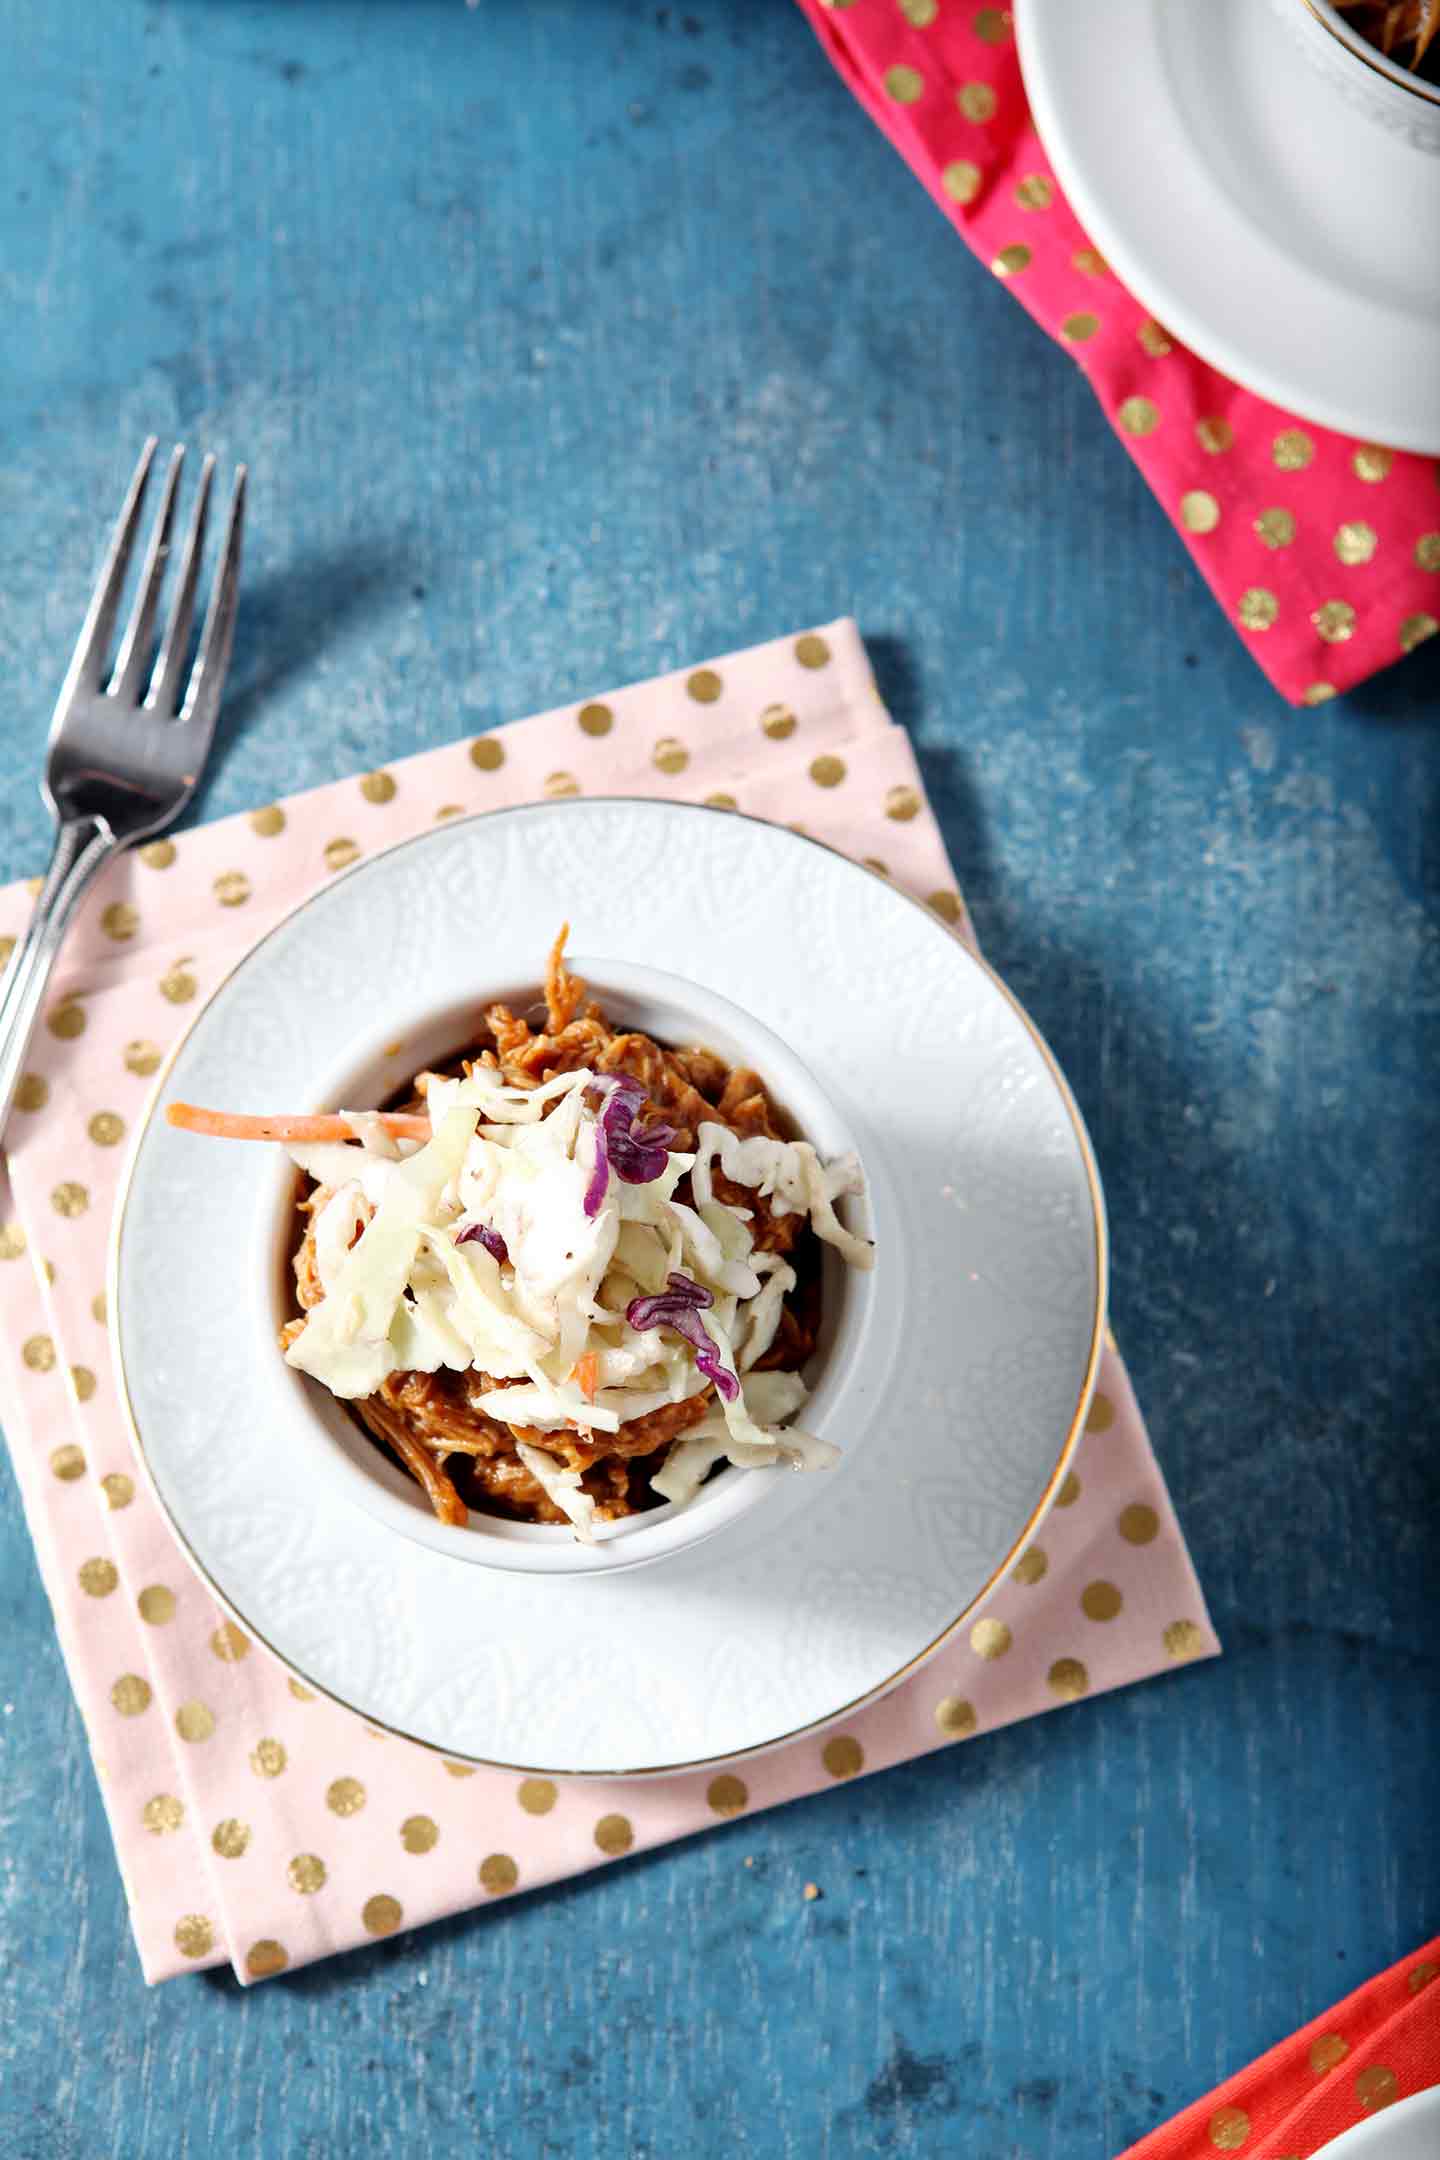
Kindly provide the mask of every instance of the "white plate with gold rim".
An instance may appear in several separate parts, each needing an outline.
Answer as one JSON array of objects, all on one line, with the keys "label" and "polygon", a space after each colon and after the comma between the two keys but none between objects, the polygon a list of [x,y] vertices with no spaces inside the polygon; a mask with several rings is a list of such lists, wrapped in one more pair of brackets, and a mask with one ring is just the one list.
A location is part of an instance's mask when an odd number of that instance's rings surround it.
[{"label": "white plate with gold rim", "polygon": [[[1103,1334],[1105,1235],[1100,1191],[1083,1125],[1050,1053],[1005,988],[930,912],[847,859],[777,827],[700,807],[589,799],[510,810],[447,825],[368,860],[312,897],[247,955],[202,1011],[172,1060],[132,1154],[112,1247],[112,1341],[141,1459],[188,1555],[239,1623],[309,1683],[378,1724],[462,1758],[569,1774],[655,1774],[771,1746],[886,1690],[960,1624],[1003,1574],[1055,1494],[1087,1408]],[[424,1546],[338,1494],[319,1439],[296,1427],[293,1375],[262,1340],[273,1285],[257,1278],[255,1223],[270,1183],[253,1150],[177,1133],[156,1110],[181,1097],[243,1110],[305,1107],[384,1011],[439,1011],[535,979],[560,911],[579,951],[701,982],[793,1046],[822,1083],[868,1168],[877,1259],[859,1368],[826,1430],[846,1451],[838,1469],[810,1476],[753,1470],[775,1493],[709,1540],[627,1573],[582,1577],[502,1573]]]},{"label": "white plate with gold rim", "polygon": [[1440,137],[1435,108],[1422,92],[1382,81],[1359,54],[1345,49],[1303,0],[1022,0],[1015,25],[1027,94],[1043,142],[1077,217],[1135,296],[1200,357],[1287,410],[1371,442],[1432,455],[1440,453],[1440,161],[1425,144]]}]

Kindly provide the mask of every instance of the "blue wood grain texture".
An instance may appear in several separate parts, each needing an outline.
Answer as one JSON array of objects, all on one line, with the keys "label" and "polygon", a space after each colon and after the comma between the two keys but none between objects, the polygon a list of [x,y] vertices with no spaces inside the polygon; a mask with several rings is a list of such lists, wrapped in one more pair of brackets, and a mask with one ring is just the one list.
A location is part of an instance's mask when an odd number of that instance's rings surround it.
[{"label": "blue wood grain texture", "polygon": [[101,1814],[8,1473],[0,1479],[0,2147],[19,2160],[241,2153],[556,2156],[953,2154],[1050,2160],[1111,2152],[1439,1927],[1435,1249],[1440,1041],[1437,647],[1347,701],[1298,715],[1277,701],[1224,625],[1077,374],[972,261],[831,75],[790,0],[479,0],[0,2],[0,872],[37,868],[45,830],[31,775],[107,517],[143,434],[182,435],[252,464],[254,518],[230,718],[200,814],[225,812],[552,703],[851,608],[871,641],[892,707],[910,726],[985,942],[1059,1049],[1097,1139],[1115,1226],[1114,1314],[1230,1655],[598,1876],[242,1993],[226,1978],[141,1987]]}]

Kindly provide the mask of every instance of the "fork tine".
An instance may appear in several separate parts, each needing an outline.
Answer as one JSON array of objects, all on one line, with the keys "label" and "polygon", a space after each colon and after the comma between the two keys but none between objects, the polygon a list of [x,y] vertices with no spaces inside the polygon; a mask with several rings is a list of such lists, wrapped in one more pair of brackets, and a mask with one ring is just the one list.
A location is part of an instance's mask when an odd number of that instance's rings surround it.
[{"label": "fork tine", "polygon": [[136,704],[149,658],[155,620],[167,563],[176,496],[185,454],[183,444],[172,451],[157,519],[153,528],[129,622],[110,687],[110,694],[129,704]]},{"label": "fork tine", "polygon": [[238,466],[227,517],[219,573],[212,591],[196,662],[180,717],[182,722],[191,723],[205,739],[195,753],[202,756],[214,723],[229,662],[235,627],[247,476],[247,468]]},{"label": "fork tine", "polygon": [[205,456],[181,566],[180,579],[145,703],[152,708],[163,706],[167,716],[173,713],[178,700],[194,609],[195,597],[208,515],[208,507],[215,462],[213,455]]},{"label": "fork tine", "polygon": [[87,613],[61,694],[57,718],[78,688],[97,689],[113,626],[158,440],[152,436],[145,444],[130,483]]}]

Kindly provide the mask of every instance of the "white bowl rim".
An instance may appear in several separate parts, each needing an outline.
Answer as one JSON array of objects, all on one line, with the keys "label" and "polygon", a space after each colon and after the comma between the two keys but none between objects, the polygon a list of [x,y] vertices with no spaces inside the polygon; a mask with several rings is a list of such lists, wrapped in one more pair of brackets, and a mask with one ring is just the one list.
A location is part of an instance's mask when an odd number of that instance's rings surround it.
[{"label": "white bowl rim", "polygon": [[1423,104],[1440,113],[1440,84],[1407,69],[1382,52],[1361,34],[1329,0],[1298,0],[1301,5],[1318,26],[1339,43],[1354,59],[1395,90],[1416,98]]}]

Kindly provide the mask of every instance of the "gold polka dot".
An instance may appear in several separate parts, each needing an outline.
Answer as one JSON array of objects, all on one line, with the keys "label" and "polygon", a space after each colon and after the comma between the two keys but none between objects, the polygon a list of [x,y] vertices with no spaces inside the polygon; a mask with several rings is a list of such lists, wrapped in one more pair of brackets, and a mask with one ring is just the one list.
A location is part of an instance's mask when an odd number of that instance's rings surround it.
[{"label": "gold polka dot", "polygon": [[1294,541],[1297,527],[1293,513],[1284,506],[1265,509],[1254,521],[1253,529],[1263,544],[1272,551],[1287,547]]},{"label": "gold polka dot", "polygon": [[20,1258],[26,1250],[27,1242],[23,1228],[17,1221],[0,1224],[0,1260],[11,1260]]},{"label": "gold polka dot", "polygon": [[879,876],[886,878],[890,876],[889,866],[880,858],[867,856],[862,859],[863,866]]},{"label": "gold polka dot", "polygon": [[994,1660],[1006,1654],[1012,1646],[1012,1633],[1006,1622],[993,1618],[982,1618],[974,1623],[970,1631],[970,1646],[976,1654],[986,1660]]},{"label": "gold polka dot", "polygon": [[938,13],[938,0],[898,0],[901,13],[912,26],[918,28],[928,27],[934,22]]},{"label": "gold polka dot", "polygon": [[733,795],[721,790],[707,795],[704,799],[705,806],[724,811],[735,811],[738,807],[738,801]]},{"label": "gold polka dot", "polygon": [[1097,1392],[1092,1399],[1086,1420],[1085,1430],[1092,1434],[1102,1434],[1110,1430],[1115,1422],[1115,1410],[1112,1400],[1102,1392]]},{"label": "gold polka dot", "polygon": [[1164,357],[1173,351],[1173,343],[1163,326],[1150,317],[1143,322],[1136,331],[1137,340],[1145,352],[1152,357]]},{"label": "gold polka dot", "polygon": [[1217,416],[1208,416],[1196,421],[1195,434],[1201,448],[1211,455],[1219,455],[1228,451],[1233,445],[1233,428],[1227,420]]},{"label": "gold polka dot", "polygon": [[1214,495],[1207,490],[1189,490],[1182,495],[1179,506],[1181,523],[1187,531],[1197,534],[1207,534],[1215,530],[1221,519],[1220,507]]},{"label": "gold polka dot", "polygon": [[[512,1856],[502,1853],[491,1853],[481,1860],[476,1874],[482,1888],[490,1895],[502,1895],[514,1889],[519,1879],[519,1870]],[[620,1853],[629,1848],[628,1824],[624,1826],[627,1834],[624,1843],[613,1847],[602,1845],[602,1850]],[[624,1824],[624,1817],[605,1817],[604,1823]],[[600,1842],[598,1827],[596,1842]]]},{"label": "gold polka dot", "polygon": [[1311,2069],[1318,2074],[1323,2074],[1343,2061],[1350,2052],[1349,2042],[1341,2035],[1336,2033],[1326,2033],[1317,2037],[1310,2045],[1308,2056]]},{"label": "gold polka dot", "polygon": [[140,926],[140,920],[137,910],[125,902],[116,902],[106,906],[101,915],[100,922],[103,933],[116,942],[126,942],[134,937]]},{"label": "gold polka dot", "polygon": [[42,1373],[54,1368],[56,1361],[56,1352],[52,1338],[47,1334],[37,1334],[27,1338],[22,1347],[22,1361],[29,1370]]},{"label": "gold polka dot", "polygon": [[287,1678],[287,1688],[293,1699],[302,1703],[311,1703],[317,1700],[317,1696],[310,1690],[292,1676]]},{"label": "gold polka dot", "polygon": [[1042,1547],[1031,1545],[1022,1552],[1012,1571],[1012,1579],[1021,1585],[1032,1586],[1042,1580],[1048,1571],[1048,1556]]},{"label": "gold polka dot", "polygon": [[96,1145],[109,1147],[118,1144],[124,1136],[125,1128],[124,1120],[116,1113],[108,1110],[95,1113],[88,1122],[87,1130],[90,1138]]},{"label": "gold polka dot", "polygon": [[211,1921],[203,1915],[191,1914],[183,1917],[177,1922],[174,1932],[174,1939],[177,1947],[183,1955],[192,1958],[199,1958],[207,1955],[213,1947],[214,1937]]},{"label": "gold polka dot", "polygon": [[522,1780],[517,1790],[518,1803],[526,1813],[537,1816],[548,1814],[555,1806],[558,1796],[557,1787],[552,1780],[542,1777],[533,1777]]},{"label": "gold polka dot", "polygon": [[1117,1524],[1120,1534],[1128,1543],[1139,1546],[1153,1542],[1159,1531],[1159,1518],[1155,1509],[1148,1504],[1136,1502],[1126,1506],[1118,1515]]},{"label": "gold polka dot", "polygon": [[347,1818],[361,1811],[366,1803],[366,1790],[362,1782],[354,1777],[344,1776],[332,1781],[326,1792],[326,1804],[332,1812],[342,1818]]},{"label": "gold polka dot", "polygon": [[1428,1961],[1420,1961],[1407,1976],[1407,1988],[1412,1995],[1417,1994],[1434,1981],[1440,1974],[1440,1966]]},{"label": "gold polka dot", "polygon": [[56,1279],[56,1270],[52,1261],[47,1258],[42,1258],[40,1262],[47,1284],[53,1285]]},{"label": "gold polka dot", "polygon": [[1025,244],[1011,244],[1001,249],[993,259],[990,266],[993,274],[1002,279],[1021,273],[1028,267],[1032,259],[1032,251]]},{"label": "gold polka dot", "polygon": [[138,1076],[147,1077],[155,1072],[162,1061],[162,1052],[158,1045],[145,1039],[134,1039],[127,1044],[124,1053],[124,1062],[127,1069]]},{"label": "gold polka dot", "polygon": [[209,1646],[213,1654],[222,1662],[238,1663],[250,1653],[250,1639],[233,1623],[227,1621],[220,1624],[209,1637]]},{"label": "gold polka dot", "polygon": [[1420,535],[1414,546],[1414,560],[1417,567],[1428,572],[1440,572],[1440,530]]},{"label": "gold polka dot", "polygon": [[1037,211],[1049,208],[1053,200],[1054,191],[1053,184],[1046,176],[1037,174],[1027,176],[1019,183],[1014,192],[1014,200],[1022,210]]},{"label": "gold polka dot", "polygon": [[614,717],[612,709],[604,702],[588,702],[580,707],[577,716],[577,722],[582,732],[591,737],[601,737],[609,733],[613,725]]},{"label": "gold polka dot", "polygon": [[173,1619],[176,1608],[175,1593],[165,1585],[147,1585],[139,1594],[137,1602],[141,1619],[152,1625],[165,1625]]},{"label": "gold polka dot", "polygon": [[960,86],[955,93],[957,106],[966,119],[975,124],[986,124],[994,115],[997,103],[995,91],[988,83],[972,81]]},{"label": "gold polka dot", "polygon": [[251,896],[250,881],[243,871],[233,869],[221,873],[214,879],[212,889],[219,904],[229,909],[245,904]]},{"label": "gold polka dot", "polygon": [[1314,458],[1314,443],[1305,432],[1299,429],[1286,429],[1275,437],[1272,446],[1272,460],[1276,469],[1283,471],[1298,471],[1307,468]]},{"label": "gold polka dot", "polygon": [[101,1485],[106,1497],[108,1507],[113,1511],[117,1511],[131,1504],[134,1496],[134,1485],[130,1477],[123,1473],[108,1473],[101,1480]]},{"label": "gold polka dot", "polygon": [[83,1184],[73,1180],[66,1180],[55,1187],[51,1194],[51,1204],[55,1211],[64,1218],[75,1219],[87,1211],[90,1198],[88,1190]]},{"label": "gold polka dot", "polygon": [[272,1737],[261,1738],[250,1754],[251,1769],[257,1776],[272,1778],[282,1774],[286,1767],[287,1759],[286,1751],[282,1743]]},{"label": "gold polka dot", "polygon": [[138,1715],[147,1710],[152,1698],[150,1686],[142,1676],[134,1674],[124,1674],[114,1684],[110,1692],[112,1704],[120,1714],[128,1717]]},{"label": "gold polka dot", "polygon": [[175,1728],[180,1737],[188,1743],[195,1744],[207,1741],[214,1733],[216,1722],[213,1712],[201,1701],[193,1699],[180,1704],[175,1715]]},{"label": "gold polka dot", "polygon": [[1187,1618],[1170,1623],[1163,1632],[1163,1645],[1167,1656],[1176,1662],[1188,1661],[1200,1655],[1204,1647],[1204,1640],[1200,1626]]},{"label": "gold polka dot", "polygon": [[809,776],[815,784],[828,789],[843,783],[847,769],[843,760],[838,756],[827,754],[814,759],[809,766]]},{"label": "gold polka dot", "polygon": [[439,806],[434,813],[435,823],[449,820],[464,815],[464,805],[456,803],[447,803]]},{"label": "gold polka dot", "polygon": [[[274,1976],[287,1969],[289,1959],[284,1946],[276,1939],[264,1938],[255,1942],[246,1953],[245,1967],[248,1977],[258,1980]],[[371,1932],[388,1932],[388,1930],[371,1930]]]},{"label": "gold polka dot", "polygon": [[92,1316],[99,1325],[103,1326],[107,1323],[108,1307],[106,1292],[102,1290],[91,1300],[91,1308]]},{"label": "gold polka dot", "polygon": [[543,791],[547,797],[558,799],[577,797],[581,792],[580,784],[575,776],[564,770],[556,770],[547,775],[543,784]]},{"label": "gold polka dot", "polygon": [[896,822],[910,822],[919,814],[922,804],[918,790],[911,785],[898,785],[888,790],[884,800],[885,815]]},{"label": "gold polka dot", "polygon": [[611,1856],[618,1856],[630,1851],[634,1837],[633,1828],[628,1818],[622,1814],[606,1814],[596,1823],[593,1834],[595,1844],[603,1852]]},{"label": "gold polka dot", "polygon": [[286,819],[284,811],[277,805],[273,804],[256,809],[251,813],[249,821],[252,830],[260,837],[276,837],[285,829]]},{"label": "gold polka dot", "polygon": [[836,1779],[844,1779],[858,1774],[864,1766],[864,1753],[860,1742],[850,1735],[839,1735],[826,1742],[822,1750],[822,1762],[828,1773]]},{"label": "gold polka dot", "polygon": [[1313,708],[1327,702],[1337,694],[1335,687],[1329,683],[1317,681],[1308,684],[1302,693],[1301,702],[1304,707]]},{"label": "gold polka dot", "polygon": [[700,704],[712,704],[719,700],[723,693],[723,683],[718,673],[708,668],[702,668],[691,673],[686,682],[686,690],[691,699]]},{"label": "gold polka dot", "polygon": [[676,737],[662,737],[656,742],[652,751],[652,763],[658,770],[670,774],[680,773],[688,766],[690,755],[684,744]]},{"label": "gold polka dot", "polygon": [[212,1849],[222,1858],[234,1859],[242,1856],[246,1850],[251,1836],[250,1826],[235,1818],[225,1818],[216,1824],[211,1837]]},{"label": "gold polka dot", "polygon": [[31,899],[38,899],[45,880],[41,876],[37,875],[24,881],[26,892]]},{"label": "gold polka dot", "polygon": [[49,1084],[42,1076],[27,1072],[22,1077],[16,1091],[14,1105],[16,1109],[25,1112],[37,1112],[45,1107],[49,1097]]},{"label": "gold polka dot", "polygon": [[887,69],[884,76],[884,85],[889,96],[897,102],[908,105],[917,102],[923,94],[925,86],[924,80],[919,71],[905,64],[896,64]]},{"label": "gold polka dot", "polygon": [[490,772],[500,769],[505,760],[505,750],[502,742],[492,736],[483,736],[472,742],[469,751],[470,762],[479,770]]},{"label": "gold polka dot", "polygon": [[301,1895],[313,1895],[323,1887],[327,1879],[327,1869],[322,1859],[317,1854],[303,1853],[293,1857],[287,1866],[287,1879],[291,1888]]},{"label": "gold polka dot", "polygon": [[73,1443],[67,1443],[52,1451],[49,1460],[51,1470],[55,1477],[63,1482],[73,1482],[83,1477],[87,1471],[86,1459],[81,1448]]},{"label": "gold polka dot", "polygon": [[113,1593],[118,1583],[118,1573],[112,1561],[107,1558],[98,1557],[89,1559],[81,1565],[78,1571],[78,1579],[81,1589],[90,1597],[101,1598]]},{"label": "gold polka dot", "polygon": [[1358,2073],[1354,2082],[1355,2096],[1366,2113],[1374,2113],[1394,2103],[1398,2096],[1398,2080],[1392,2068],[1379,2064],[1371,2064]]},{"label": "gold polka dot", "polygon": [[382,770],[376,770],[365,775],[360,782],[360,792],[366,801],[375,805],[387,804],[396,796],[397,784],[391,774]]},{"label": "gold polka dot", "polygon": [[815,633],[808,633],[797,639],[794,648],[795,658],[799,665],[810,670],[820,670],[830,663],[831,656],[830,647],[823,637]]},{"label": "gold polka dot", "polygon": [[163,870],[173,865],[177,852],[174,843],[167,839],[161,839],[146,844],[137,850],[139,860],[147,866],[155,870]]},{"label": "gold polka dot", "polygon": [[1006,42],[1011,36],[1012,17],[1011,10],[989,7],[979,9],[973,25],[976,34],[984,43],[999,44]]},{"label": "gold polka dot", "polygon": [[1227,2106],[1218,2110],[1210,2119],[1208,2126],[1209,2141],[1219,2150],[1232,2151],[1240,2149],[1248,2138],[1250,2130],[1250,2120],[1245,2111],[1237,2107]]},{"label": "gold polka dot", "polygon": [[1348,566],[1356,566],[1367,563],[1372,559],[1378,544],[1378,536],[1373,527],[1364,521],[1351,520],[1342,523],[1335,532],[1333,539],[1333,549],[1339,561]]},{"label": "gold polka dot", "polygon": [[47,1016],[47,1026],[51,1034],[61,1040],[73,1040],[82,1034],[86,1025],[86,1015],[83,1006],[72,998],[67,998],[51,1009]]},{"label": "gold polka dot", "polygon": [[325,844],[323,855],[327,868],[332,872],[337,872],[357,860],[361,852],[359,846],[351,837],[341,835],[333,838]]},{"label": "gold polka dot", "polygon": [[472,1777],[475,1773],[473,1767],[463,1764],[446,1761],[442,1766],[449,1776],[456,1779],[464,1779]]},{"label": "gold polka dot", "polygon": [[1055,1506],[1066,1507],[1073,1505],[1078,1499],[1082,1490],[1080,1478],[1073,1469],[1066,1473],[1055,1499]]},{"label": "gold polka dot", "polygon": [[199,983],[183,962],[178,962],[160,979],[159,988],[162,995],[169,1003],[182,1004],[194,999]]},{"label": "gold polka dot", "polygon": [[966,1699],[954,1696],[946,1696],[937,1703],[933,1715],[938,1729],[949,1738],[969,1737],[977,1730],[978,1719],[972,1703]]},{"label": "gold polka dot", "polygon": [[942,170],[941,181],[946,194],[957,203],[964,205],[973,201],[979,192],[982,176],[979,166],[970,160],[958,159],[947,163]]},{"label": "gold polka dot", "polygon": [[184,1820],[184,1808],[180,1800],[172,1795],[163,1793],[154,1796],[146,1802],[142,1810],[142,1821],[147,1831],[157,1836],[175,1832]]},{"label": "gold polka dot", "polygon": [[1278,618],[1279,602],[1273,591],[1260,587],[1249,587],[1242,593],[1237,608],[1237,615],[1242,626],[1256,632],[1266,632]]},{"label": "gold polka dot", "polygon": [[1394,461],[1394,454],[1391,450],[1372,444],[1358,446],[1353,455],[1352,468],[1357,477],[1365,482],[1373,484],[1381,482],[1388,476]]},{"label": "gold polka dot", "polygon": [[1313,612],[1310,619],[1319,636],[1327,643],[1344,643],[1352,636],[1356,619],[1354,607],[1344,600],[1332,600],[1324,603]]},{"label": "gold polka dot", "polygon": [[963,904],[957,891],[940,889],[927,895],[927,905],[944,921],[952,926],[958,924],[963,916]]},{"label": "gold polka dot", "polygon": [[1095,1622],[1108,1622],[1118,1616],[1123,1607],[1123,1595],[1116,1585],[1104,1579],[1097,1579],[1087,1584],[1081,1594],[1080,1603],[1085,1616]]},{"label": "gold polka dot", "polygon": [[759,724],[764,734],[772,740],[784,740],[793,734],[798,723],[795,714],[784,705],[779,703],[767,706],[759,716]]},{"label": "gold polka dot", "polygon": [[1047,1683],[1052,1693],[1061,1701],[1078,1700],[1088,1692],[1089,1686],[1088,1670],[1083,1661],[1072,1657],[1063,1657],[1053,1662],[1048,1670]]},{"label": "gold polka dot", "polygon": [[16,946],[16,938],[12,935],[6,934],[0,937],[0,970],[4,969],[8,964]]},{"label": "gold polka dot", "polygon": [[1122,430],[1128,434],[1138,437],[1149,436],[1159,426],[1160,414],[1152,400],[1142,396],[1133,396],[1124,400],[1118,410],[1117,417]]},{"label": "gold polka dot", "polygon": [[1435,616],[1422,612],[1407,616],[1400,626],[1399,641],[1402,652],[1407,654],[1436,634],[1440,627]]},{"label": "gold polka dot", "polygon": [[1093,278],[1099,278],[1109,275],[1109,265],[1101,253],[1092,247],[1078,249],[1071,257],[1072,267],[1083,275]]},{"label": "gold polka dot", "polygon": [[1061,325],[1061,337],[1068,342],[1085,342],[1094,337],[1100,326],[1099,317],[1092,312],[1082,311],[1065,316]]},{"label": "gold polka dot", "polygon": [[707,1803],[713,1813],[726,1818],[737,1816],[747,1808],[749,1801],[748,1788],[743,1780],[735,1775],[726,1773],[711,1780],[707,1788]]},{"label": "gold polka dot", "polygon": [[423,1815],[415,1815],[405,1819],[400,1828],[400,1839],[406,1852],[417,1855],[428,1853],[438,1842],[440,1834],[438,1826],[431,1817]]}]

